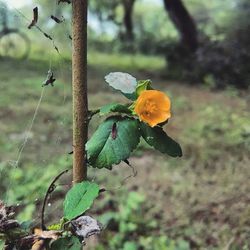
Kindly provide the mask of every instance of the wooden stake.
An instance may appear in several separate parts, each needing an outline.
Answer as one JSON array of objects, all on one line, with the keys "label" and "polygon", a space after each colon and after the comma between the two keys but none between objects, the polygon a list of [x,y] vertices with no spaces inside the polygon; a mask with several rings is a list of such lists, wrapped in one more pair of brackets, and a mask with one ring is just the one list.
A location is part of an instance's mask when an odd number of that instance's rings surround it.
[{"label": "wooden stake", "polygon": [[72,60],[72,68],[73,74],[72,78],[73,96],[73,164],[73,184],[83,181],[87,178],[87,167],[86,158],[85,145],[87,141],[88,133],[88,110],[87,87],[87,18],[88,0],[72,0],[72,41],[73,45]]}]

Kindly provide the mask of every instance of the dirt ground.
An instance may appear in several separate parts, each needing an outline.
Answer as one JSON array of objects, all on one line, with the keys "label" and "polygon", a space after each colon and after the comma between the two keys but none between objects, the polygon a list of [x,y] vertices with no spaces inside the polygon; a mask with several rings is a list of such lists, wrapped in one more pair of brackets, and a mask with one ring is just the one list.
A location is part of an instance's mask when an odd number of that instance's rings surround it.
[{"label": "dirt ground", "polygon": [[[144,206],[141,211],[142,217],[154,219],[158,224],[153,234],[166,234],[171,238],[181,237],[189,242],[192,249],[243,249],[249,239],[250,231],[250,170],[249,166],[250,158],[249,152],[250,146],[249,91],[242,92],[231,88],[221,91],[210,90],[204,86],[195,86],[169,81],[156,74],[149,71],[135,70],[135,77],[144,79],[151,78],[155,88],[165,91],[171,96],[173,115],[165,130],[183,146],[183,157],[179,159],[172,159],[166,156],[156,153],[142,142],[130,160],[137,176],[128,178],[124,181],[127,176],[133,175],[133,171],[124,165],[114,166],[114,171],[89,169],[89,178],[94,179],[108,190],[109,201],[118,202],[126,196],[128,192],[135,191],[142,194],[146,197]],[[46,76],[47,70],[47,62],[41,61],[32,61],[20,63],[10,60],[0,61],[1,74],[0,79],[0,132],[1,190],[8,190],[7,199],[12,202],[20,202],[24,204],[34,204],[34,200],[42,197],[49,181],[59,170],[71,165],[71,159],[68,153],[72,150],[71,133],[71,104],[70,73],[69,62],[55,64],[58,78],[54,88],[46,88],[43,98],[33,125],[27,137],[27,128],[34,117],[34,113],[41,95],[41,84]],[[89,80],[89,100],[90,108],[95,108],[108,103],[118,101],[125,102],[125,99],[107,87],[103,79],[106,69],[99,70],[95,65],[90,65]],[[17,170],[11,167],[10,161],[17,159],[18,149],[25,139],[29,138],[20,158],[20,165]],[[94,131],[100,119],[96,118],[90,125],[90,134]],[[107,204],[102,208],[95,207],[96,214],[111,208]],[[30,207],[30,212],[26,212],[24,218],[29,217],[35,209]]]}]

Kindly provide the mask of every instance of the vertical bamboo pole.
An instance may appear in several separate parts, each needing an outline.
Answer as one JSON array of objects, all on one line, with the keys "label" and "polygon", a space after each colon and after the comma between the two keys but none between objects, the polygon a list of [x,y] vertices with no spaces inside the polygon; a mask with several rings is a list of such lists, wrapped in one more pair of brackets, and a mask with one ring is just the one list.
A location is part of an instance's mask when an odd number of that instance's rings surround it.
[{"label": "vertical bamboo pole", "polygon": [[73,45],[72,58],[72,69],[73,73],[72,77],[73,99],[73,153],[73,183],[77,183],[82,181],[87,178],[87,169],[86,158],[85,145],[87,141],[88,131],[88,110],[87,87],[87,18],[88,0],[72,0],[72,41]]}]

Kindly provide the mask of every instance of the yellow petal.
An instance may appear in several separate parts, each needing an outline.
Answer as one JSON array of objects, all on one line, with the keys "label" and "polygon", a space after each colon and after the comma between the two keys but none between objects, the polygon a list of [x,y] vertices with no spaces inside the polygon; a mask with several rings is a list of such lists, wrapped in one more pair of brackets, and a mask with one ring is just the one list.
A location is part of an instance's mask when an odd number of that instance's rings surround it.
[{"label": "yellow petal", "polygon": [[146,90],[141,93],[136,102],[134,112],[139,116],[140,120],[141,120],[147,123],[152,127],[153,127],[160,123],[164,122],[171,117],[170,108],[171,107],[171,103],[169,97],[162,92],[161,91],[153,90]]}]

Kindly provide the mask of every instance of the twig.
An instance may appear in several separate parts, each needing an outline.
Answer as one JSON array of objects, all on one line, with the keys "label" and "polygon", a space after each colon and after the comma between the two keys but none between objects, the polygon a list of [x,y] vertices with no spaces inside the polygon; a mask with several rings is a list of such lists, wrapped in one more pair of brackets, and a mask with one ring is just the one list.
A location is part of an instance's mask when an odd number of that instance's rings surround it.
[{"label": "twig", "polygon": [[126,159],[122,161],[127,164],[128,167],[131,168],[132,172],[129,176],[125,177],[121,182],[121,185],[117,187],[110,189],[105,189],[101,192],[107,191],[110,192],[115,190],[119,190],[126,182],[127,180],[133,177],[133,178],[137,176],[138,172],[137,174],[137,171],[134,166],[133,167],[127,159]]},{"label": "twig", "polygon": [[133,167],[127,159],[126,160],[122,161],[128,165],[126,166],[129,166],[131,168],[132,172],[133,173],[123,179],[122,182],[122,186],[129,178],[133,177],[133,178],[137,176],[137,169],[136,171],[135,167]]},{"label": "twig", "polygon": [[[56,45],[54,39],[50,36],[52,35],[50,35],[45,32],[36,24],[35,24],[31,26],[34,27],[32,26],[36,27],[36,29],[40,32],[48,39],[52,41],[54,49],[58,52],[59,56],[60,54],[58,47]],[[30,22],[29,18],[26,17],[21,11],[16,8],[14,7],[16,6],[10,6],[13,7],[14,10],[27,21]]]},{"label": "twig", "polygon": [[98,114],[99,112],[100,114],[100,109],[95,109],[97,110],[92,110],[88,111],[88,121],[90,121],[94,115]]},{"label": "twig", "polygon": [[69,169],[65,170],[55,177],[51,183],[48,189],[47,190],[45,197],[43,201],[43,203],[41,215],[41,226],[42,230],[46,230],[45,222],[44,217],[45,212],[45,208],[47,201],[49,195],[54,191],[56,186],[55,185],[56,182],[61,176],[69,171]]}]

